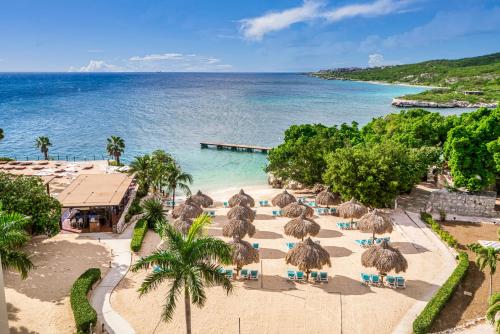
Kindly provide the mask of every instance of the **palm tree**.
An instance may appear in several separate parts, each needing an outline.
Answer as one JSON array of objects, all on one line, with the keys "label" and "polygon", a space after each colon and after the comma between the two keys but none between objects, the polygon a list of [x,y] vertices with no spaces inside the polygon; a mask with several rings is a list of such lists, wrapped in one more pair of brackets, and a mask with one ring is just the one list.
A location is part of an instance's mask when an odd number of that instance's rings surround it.
[{"label": "palm tree", "polygon": [[130,175],[135,174],[135,177],[142,188],[146,190],[149,190],[151,182],[151,175],[150,171],[151,163],[151,157],[147,154],[135,157],[133,161],[130,164],[130,168],[128,172]]},{"label": "palm tree", "polygon": [[111,136],[111,137],[107,139],[107,151],[110,156],[113,156],[118,166],[120,163],[120,157],[124,151],[125,147],[125,143],[123,139],[121,137],[117,136]]},{"label": "palm tree", "polygon": [[168,166],[168,174],[166,175],[165,184],[169,192],[172,193],[172,210],[175,205],[175,194],[177,188],[181,189],[188,197],[191,193],[189,186],[193,181],[191,174],[186,173],[182,171],[181,167],[177,163],[173,162]]},{"label": "palm tree", "polygon": [[3,129],[0,128],[0,141],[4,139],[4,134]]},{"label": "palm tree", "polygon": [[496,264],[499,259],[500,249],[496,249],[492,247],[484,247],[476,243],[476,244],[467,245],[469,249],[476,253],[477,257],[476,260],[476,264],[482,272],[487,266],[489,269],[490,277],[489,296],[492,297],[492,282],[493,276],[496,271]]},{"label": "palm tree", "polygon": [[157,250],[150,255],[140,259],[132,267],[133,272],[153,266],[157,268],[145,278],[138,291],[141,296],[159,287],[161,283],[166,281],[170,283],[168,289],[162,317],[165,322],[171,321],[176,307],[177,296],[184,292],[184,298],[186,329],[187,334],[191,333],[191,303],[199,307],[203,307],[207,299],[204,288],[219,285],[229,294],[232,290],[231,282],[220,270],[220,264],[231,264],[231,247],[222,240],[201,233],[204,227],[212,222],[206,214],[195,219],[187,234],[184,235],[166,222],[159,223],[157,230],[164,242],[164,247]]},{"label": "palm tree", "polygon": [[165,216],[166,212],[161,201],[155,198],[151,198],[145,200],[142,204],[144,211],[144,217],[147,221],[150,228],[152,228],[156,222],[165,220]]},{"label": "palm tree", "polygon": [[44,155],[44,159],[47,160],[49,159],[48,153],[50,145],[51,147],[52,145],[52,144],[47,136],[41,136],[37,138],[35,143],[36,147],[36,148],[40,149],[41,153],[45,154]]},{"label": "palm tree", "polygon": [[486,318],[495,326],[496,332],[496,333],[500,333],[500,318],[498,319],[497,320],[497,316],[500,311],[500,293],[495,293],[494,295],[490,297],[489,302],[489,307],[486,314]]}]

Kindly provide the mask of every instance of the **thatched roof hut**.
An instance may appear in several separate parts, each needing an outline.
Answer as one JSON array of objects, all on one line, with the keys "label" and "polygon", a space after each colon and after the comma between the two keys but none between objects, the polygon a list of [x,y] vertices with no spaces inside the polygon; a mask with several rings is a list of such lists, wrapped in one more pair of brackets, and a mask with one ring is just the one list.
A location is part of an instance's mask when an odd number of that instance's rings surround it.
[{"label": "thatched roof hut", "polygon": [[205,194],[203,194],[199,189],[198,191],[195,195],[191,196],[191,198],[198,206],[207,208],[211,206],[214,202],[212,198]]},{"label": "thatched roof hut", "polygon": [[189,218],[188,218],[184,215],[182,215],[177,219],[173,222],[173,227],[183,234],[187,234],[193,222],[193,220]]},{"label": "thatched roof hut", "polygon": [[318,234],[320,230],[320,225],[313,220],[307,217],[306,218],[304,214],[300,216],[291,220],[285,225],[284,229],[284,233],[287,235],[292,236],[298,239],[303,239],[308,235],[314,236]]},{"label": "thatched roof hut", "polygon": [[239,205],[237,205],[233,207],[228,211],[227,216],[230,219],[232,219],[247,220],[251,222],[255,219],[255,213],[252,209],[247,206]]},{"label": "thatched roof hut", "polygon": [[358,202],[355,198],[353,198],[349,201],[341,204],[337,207],[337,211],[341,217],[354,219],[355,218],[360,218],[365,214],[369,211],[368,210],[367,207]]},{"label": "thatched roof hut", "polygon": [[248,220],[242,219],[231,219],[224,224],[222,232],[223,236],[227,237],[231,237],[237,240],[241,240],[247,233],[251,238],[255,234],[256,230],[254,225]]},{"label": "thatched roof hut", "polygon": [[370,247],[363,253],[361,258],[361,262],[364,267],[373,267],[377,269],[382,276],[388,273],[393,270],[397,273],[406,271],[408,267],[407,261],[399,250],[388,245],[387,241],[383,241],[380,245]]},{"label": "thatched roof hut", "polygon": [[289,204],[283,208],[283,214],[285,217],[294,218],[299,217],[304,214],[307,217],[312,217],[314,214],[314,210],[310,207],[304,204],[300,203],[291,203]]},{"label": "thatched roof hut", "polygon": [[330,191],[329,187],[327,187],[317,195],[315,199],[316,203],[320,205],[324,205],[328,207],[331,205],[337,205],[341,203],[341,201],[340,197],[336,194]]},{"label": "thatched roof hut", "polygon": [[236,267],[237,272],[246,265],[259,262],[259,251],[253,248],[251,244],[246,241],[242,240],[234,240],[229,242],[232,249],[232,262]]},{"label": "thatched roof hut", "polygon": [[391,220],[389,216],[380,210],[376,209],[368,213],[367,213],[361,217],[358,223],[358,227],[362,232],[371,233],[374,240],[375,238],[375,234],[391,233],[393,230],[393,225]]},{"label": "thatched roof hut", "polygon": [[275,196],[272,200],[272,204],[273,206],[277,206],[281,208],[283,208],[288,205],[288,204],[297,202],[296,198],[285,189],[283,192]]},{"label": "thatched roof hut", "polygon": [[228,203],[230,207],[233,207],[239,204],[243,205],[244,206],[254,207],[255,206],[255,202],[253,198],[249,195],[245,193],[243,189],[241,189],[240,192],[234,195],[229,199]]},{"label": "thatched roof hut", "polygon": [[203,210],[190,198],[188,198],[185,202],[172,210],[172,216],[174,219],[178,218],[183,215],[187,218],[196,218],[202,214]]},{"label": "thatched roof hut", "polygon": [[312,241],[310,237],[301,242],[293,248],[288,252],[285,258],[285,262],[295,266],[306,273],[308,279],[311,269],[321,269],[325,265],[331,266],[330,256],[328,252],[318,244]]}]

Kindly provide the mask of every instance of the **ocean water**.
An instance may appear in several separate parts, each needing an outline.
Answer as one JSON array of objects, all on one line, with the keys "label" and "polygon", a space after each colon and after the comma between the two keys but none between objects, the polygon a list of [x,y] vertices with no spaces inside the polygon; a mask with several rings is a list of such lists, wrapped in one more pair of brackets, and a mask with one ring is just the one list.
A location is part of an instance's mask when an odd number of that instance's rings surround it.
[{"label": "ocean water", "polygon": [[5,139],[0,142],[0,156],[10,156],[19,159],[36,159],[41,157],[34,145],[35,138],[42,135],[49,136],[53,144],[49,153],[61,159],[77,160],[106,158],[106,138],[113,134],[125,138],[126,148],[123,160],[130,161],[134,156],[162,148],[177,158],[185,170],[191,173],[195,179],[194,189],[214,190],[232,186],[236,187],[266,183],[266,176],[263,171],[266,161],[265,154],[200,149],[200,141],[209,141],[270,146],[281,143],[285,129],[293,124],[312,123],[337,124],[355,121],[363,125],[372,119],[398,110],[390,106],[391,99],[399,95],[421,91],[421,88],[342,81],[328,81],[297,74],[181,73],[83,74],[58,73],[54,74],[0,74],[0,128],[4,129]]}]

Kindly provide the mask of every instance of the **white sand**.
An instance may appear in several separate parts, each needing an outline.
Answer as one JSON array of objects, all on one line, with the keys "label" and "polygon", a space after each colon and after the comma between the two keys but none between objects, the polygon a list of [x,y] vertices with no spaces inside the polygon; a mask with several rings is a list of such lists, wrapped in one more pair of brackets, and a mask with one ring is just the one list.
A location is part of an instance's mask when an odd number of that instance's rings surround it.
[{"label": "white sand", "polygon": [[[207,289],[208,301],[203,309],[192,308],[193,333],[238,333],[238,322],[241,321],[241,333],[390,333],[416,301],[427,299],[429,292],[435,289],[442,258],[428,246],[411,244],[410,236],[400,234],[396,228],[390,236],[393,245],[399,248],[408,260],[409,268],[404,275],[409,283],[406,289],[393,290],[388,288],[366,287],[360,284],[360,272],[377,273],[372,269],[362,268],[360,260],[363,250],[353,240],[370,236],[358,231],[340,231],[335,223],[342,220],[336,217],[324,216],[315,218],[322,228],[321,233],[312,240],[319,240],[331,255],[332,267],[323,269],[328,272],[330,281],[326,284],[293,283],[286,281],[286,269],[296,269],[284,263],[286,241],[298,241],[283,234],[283,227],[289,219],[271,217],[272,207],[257,208],[258,214],[254,223],[258,231],[254,237],[245,240],[259,243],[261,262],[248,266],[247,269],[258,269],[261,275],[259,281],[234,281],[234,293],[228,296],[218,287]],[[112,296],[112,307],[126,318],[138,333],[185,333],[183,300],[180,296],[172,323],[163,323],[160,318],[168,284],[163,284],[155,291],[139,299],[137,290],[146,275],[145,271],[137,273],[129,272]],[[213,235],[220,237],[227,210],[217,205],[215,221],[208,231]],[[246,188],[245,191],[254,197],[256,201],[270,198],[280,191],[264,187]],[[141,255],[147,254],[157,246],[159,240],[153,233],[149,232]],[[218,201],[227,200],[238,188],[211,194]]]}]

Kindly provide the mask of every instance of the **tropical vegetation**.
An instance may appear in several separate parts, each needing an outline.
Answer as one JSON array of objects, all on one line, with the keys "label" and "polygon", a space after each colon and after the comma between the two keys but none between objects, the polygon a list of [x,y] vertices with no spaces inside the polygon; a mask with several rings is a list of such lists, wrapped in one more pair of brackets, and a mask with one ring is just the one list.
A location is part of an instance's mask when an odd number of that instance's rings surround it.
[{"label": "tropical vegetation", "polygon": [[468,248],[476,254],[476,264],[481,271],[484,271],[487,267],[489,270],[489,282],[490,280],[489,289],[489,296],[491,297],[493,293],[492,288],[493,290],[493,275],[495,274],[497,262],[500,260],[500,249],[496,249],[493,247],[485,247],[477,243],[474,243],[467,246]]},{"label": "tropical vegetation", "polygon": [[109,155],[113,157],[114,157],[115,161],[117,165],[120,165],[120,158],[123,153],[124,153],[125,147],[125,143],[124,139],[118,136],[113,136],[113,135],[108,138],[107,139],[107,144],[106,149]]},{"label": "tropical vegetation", "polygon": [[88,293],[91,289],[94,283],[98,281],[101,276],[101,272],[99,268],[90,268],[81,275],[74,283],[71,289],[70,296],[70,301],[75,321],[78,334],[83,333],[91,333],[91,327],[95,326],[97,322],[97,314],[89,302],[87,298]]},{"label": "tropical vegetation", "polygon": [[0,141],[4,139],[4,132],[2,128],[0,128]]},{"label": "tropical vegetation", "polygon": [[147,220],[143,219],[141,219],[135,224],[131,241],[130,247],[132,251],[137,252],[141,249],[143,240],[148,230],[148,224]]},{"label": "tropical vegetation", "polygon": [[144,214],[143,218],[146,220],[149,228],[154,228],[155,224],[159,221],[165,220],[166,211],[163,205],[162,201],[156,198],[149,198],[143,201],[142,206]]},{"label": "tropical vegetation", "polygon": [[494,325],[497,334],[499,334],[500,332],[500,293],[495,293],[490,297],[489,302],[489,307],[486,314],[486,317],[490,323]]},{"label": "tropical vegetation", "polygon": [[233,289],[231,282],[221,271],[221,264],[231,264],[231,247],[220,239],[205,235],[202,230],[212,222],[206,214],[195,219],[188,233],[184,235],[166,222],[159,222],[157,230],[164,242],[163,247],[155,251],[151,254],[138,260],[132,267],[132,272],[153,267],[153,271],[149,273],[139,288],[139,292],[141,296],[154,290],[159,287],[161,283],[169,283],[162,315],[163,320],[167,322],[172,320],[179,296],[183,295],[185,309],[186,333],[191,334],[191,303],[202,308],[207,300],[205,289],[212,286],[221,286],[229,294]]},{"label": "tropical vegetation", "polygon": [[44,156],[45,161],[46,160],[49,160],[49,156],[48,154],[50,145],[51,147],[52,145],[52,144],[47,136],[40,136],[35,140],[35,144],[36,148],[38,148]]}]

